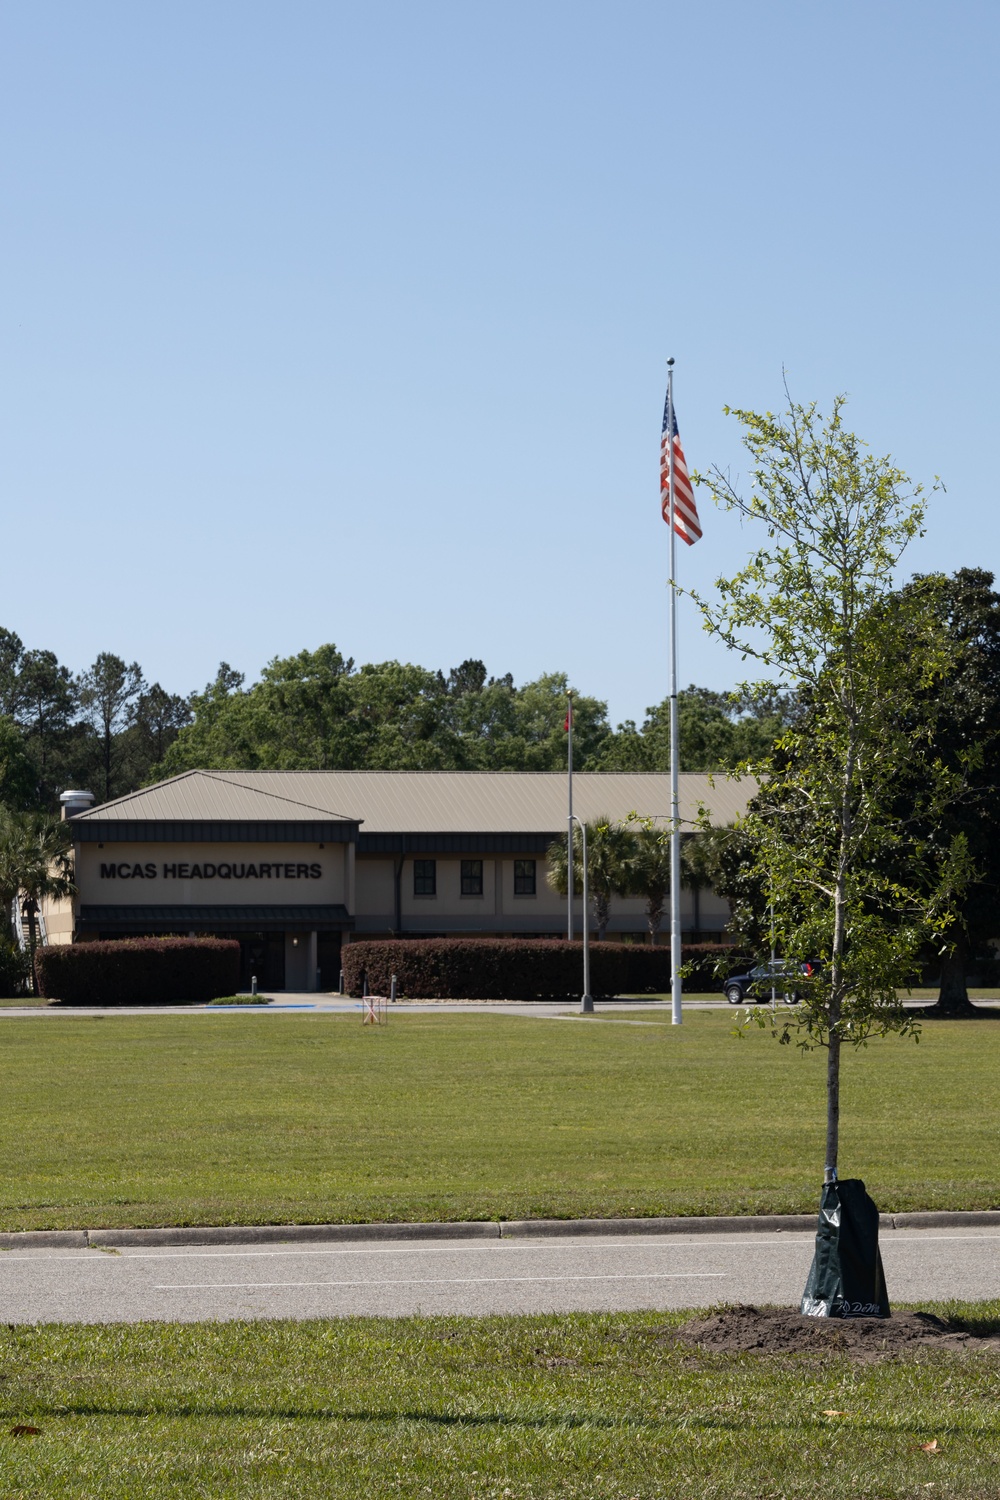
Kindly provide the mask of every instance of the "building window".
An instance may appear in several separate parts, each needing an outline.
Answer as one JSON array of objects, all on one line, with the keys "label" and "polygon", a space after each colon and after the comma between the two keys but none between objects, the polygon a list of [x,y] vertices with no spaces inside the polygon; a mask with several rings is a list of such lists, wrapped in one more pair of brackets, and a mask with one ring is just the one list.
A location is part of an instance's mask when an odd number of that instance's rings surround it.
[{"label": "building window", "polygon": [[514,896],[536,896],[536,860],[519,859],[514,861]]},{"label": "building window", "polygon": [[483,896],[483,860],[461,860],[461,895],[466,896]]},{"label": "building window", "polygon": [[414,878],[413,891],[415,896],[436,896],[436,861],[432,859],[414,859]]}]

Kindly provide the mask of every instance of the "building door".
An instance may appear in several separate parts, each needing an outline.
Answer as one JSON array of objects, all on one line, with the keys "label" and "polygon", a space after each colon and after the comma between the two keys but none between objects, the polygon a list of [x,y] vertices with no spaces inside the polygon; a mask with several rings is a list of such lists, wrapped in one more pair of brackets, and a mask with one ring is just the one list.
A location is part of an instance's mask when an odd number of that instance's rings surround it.
[{"label": "building door", "polygon": [[241,954],[240,988],[244,991],[250,991],[252,978],[256,977],[258,990],[264,992],[271,990],[281,990],[285,988],[284,933],[262,933],[264,934],[239,935]]},{"label": "building door", "polygon": [[319,984],[322,992],[336,991],[339,987],[342,939],[340,932],[318,932],[317,957],[319,973]]}]

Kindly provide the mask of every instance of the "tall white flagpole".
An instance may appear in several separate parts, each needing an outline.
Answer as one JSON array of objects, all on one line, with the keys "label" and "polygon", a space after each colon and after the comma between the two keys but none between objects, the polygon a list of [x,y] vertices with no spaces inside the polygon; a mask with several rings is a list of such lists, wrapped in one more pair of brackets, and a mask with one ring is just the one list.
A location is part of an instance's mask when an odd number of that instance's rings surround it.
[{"label": "tall white flagpole", "polygon": [[676,592],[675,582],[676,560],[673,371],[674,359],[668,360],[667,424],[668,452],[670,607],[669,620],[669,700],[671,800],[670,813],[670,908],[672,1025],[682,1025],[680,885],[680,857],[681,841],[679,799],[679,751],[677,685]]},{"label": "tall white flagpole", "polygon": [[569,692],[567,717],[568,733],[568,835],[567,854],[568,862],[567,873],[568,879],[567,940],[572,942],[574,938],[574,912],[573,908],[575,879],[573,789],[573,711],[572,692]]}]

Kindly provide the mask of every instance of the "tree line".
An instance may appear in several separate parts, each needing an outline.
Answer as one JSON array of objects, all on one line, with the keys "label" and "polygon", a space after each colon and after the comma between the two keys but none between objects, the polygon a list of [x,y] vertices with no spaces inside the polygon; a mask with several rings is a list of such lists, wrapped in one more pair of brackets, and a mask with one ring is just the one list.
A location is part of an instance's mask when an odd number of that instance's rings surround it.
[{"label": "tree line", "polygon": [[[484,662],[469,658],[447,673],[397,661],[357,665],[331,644],[270,662],[252,685],[225,662],[205,689],[182,697],[146,680],[140,665],[107,651],[76,676],[50,650],[27,648],[15,633],[0,628],[0,805],[15,811],[57,811],[59,791],[71,786],[88,788],[101,802],[189,769],[341,769],[559,771],[567,764],[565,720],[569,692],[573,691],[575,770],[664,771],[669,768],[668,702],[650,707],[640,727],[631,720],[612,728],[605,702],[573,689],[566,673],[553,672],[516,686],[512,674],[489,676]],[[777,690],[753,697],[691,686],[679,695],[681,768],[694,771],[722,770],[765,753],[793,714],[792,700]]]},{"label": "tree line", "polygon": [[86,787],[102,801],[143,785],[191,715],[190,701],[167,691],[158,683],[148,684],[139,665],[103,651],[83,673],[73,674],[50,649],[27,648],[15,633],[0,626],[0,805],[15,811],[57,811],[59,792],[69,787]]}]

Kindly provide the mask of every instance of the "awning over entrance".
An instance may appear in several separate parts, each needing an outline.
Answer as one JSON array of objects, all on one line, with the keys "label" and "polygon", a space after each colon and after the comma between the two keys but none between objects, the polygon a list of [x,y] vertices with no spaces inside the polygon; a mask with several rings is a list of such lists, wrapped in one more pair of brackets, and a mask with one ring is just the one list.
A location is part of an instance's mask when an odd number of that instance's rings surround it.
[{"label": "awning over entrance", "polygon": [[193,931],[259,932],[276,931],[348,931],[354,929],[354,921],[343,904],[318,905],[146,905],[134,904],[102,905],[87,904],[81,906],[76,924],[78,933],[100,931],[185,933]]}]

